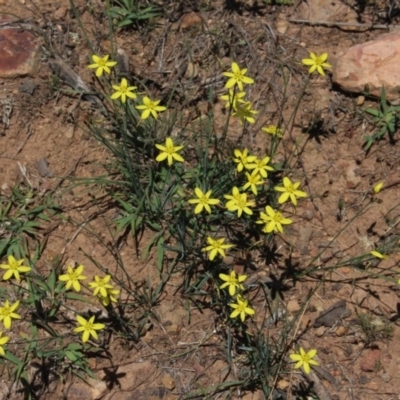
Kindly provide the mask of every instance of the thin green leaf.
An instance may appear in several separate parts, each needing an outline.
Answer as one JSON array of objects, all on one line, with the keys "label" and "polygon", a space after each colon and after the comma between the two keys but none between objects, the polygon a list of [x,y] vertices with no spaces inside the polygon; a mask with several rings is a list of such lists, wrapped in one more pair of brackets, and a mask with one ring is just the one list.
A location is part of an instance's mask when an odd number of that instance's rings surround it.
[{"label": "thin green leaf", "polygon": [[66,294],[66,298],[72,300],[76,300],[80,301],[84,303],[88,303],[88,299],[87,296],[83,296],[77,293],[73,292],[67,292]]},{"label": "thin green leaf", "polygon": [[365,113],[366,111],[367,113],[377,117],[380,116],[380,111],[376,109],[372,108],[369,108],[365,109]]},{"label": "thin green leaf", "polygon": [[56,280],[56,271],[57,270],[53,269],[50,274],[48,278],[47,283],[48,287],[53,294],[55,290]]},{"label": "thin green leaf", "polygon": [[162,272],[164,256],[164,239],[162,235],[159,238],[158,242],[157,240],[157,268],[160,273]]},{"label": "thin green leaf", "polygon": [[4,358],[16,365],[18,366],[20,365],[24,365],[24,363],[17,357],[12,353],[11,354],[8,350],[7,352],[6,350]]},{"label": "thin green leaf", "polygon": [[78,356],[77,358],[74,352],[69,350],[65,350],[65,355],[68,359],[74,363],[75,362],[78,360]]}]

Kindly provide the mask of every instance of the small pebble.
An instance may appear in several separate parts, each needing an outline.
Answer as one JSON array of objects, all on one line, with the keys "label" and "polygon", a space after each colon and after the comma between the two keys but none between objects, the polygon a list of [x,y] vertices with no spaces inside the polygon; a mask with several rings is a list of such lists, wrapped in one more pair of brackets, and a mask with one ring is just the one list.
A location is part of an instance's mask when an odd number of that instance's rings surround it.
[{"label": "small pebble", "polygon": [[341,337],[345,335],[347,333],[348,329],[347,327],[343,326],[339,326],[336,330],[335,334],[337,335],[335,336]]},{"label": "small pebble", "polygon": [[314,216],[314,212],[312,210],[308,210],[304,212],[303,211],[302,217],[309,221],[311,221],[312,220]]},{"label": "small pebble", "polygon": [[358,97],[357,97],[356,101],[356,105],[358,106],[362,106],[364,104],[365,100],[365,96],[360,96]]}]

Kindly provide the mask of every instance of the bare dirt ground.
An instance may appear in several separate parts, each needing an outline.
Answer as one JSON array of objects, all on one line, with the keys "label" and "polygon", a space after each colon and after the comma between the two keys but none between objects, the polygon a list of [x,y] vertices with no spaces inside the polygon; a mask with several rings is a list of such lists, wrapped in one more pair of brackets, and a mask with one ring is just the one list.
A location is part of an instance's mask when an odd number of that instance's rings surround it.
[{"label": "bare dirt ground", "polygon": [[[384,190],[363,214],[355,217],[370,196],[370,186],[383,179],[388,187],[398,179],[399,159],[398,145],[382,141],[366,155],[362,148],[362,134],[371,129],[356,110],[356,97],[336,90],[327,78],[313,76],[298,111],[283,140],[282,155],[295,154],[293,177],[304,182],[311,199],[297,207],[298,220],[279,244],[280,260],[258,255],[246,273],[258,279],[275,279],[281,286],[274,306],[288,319],[300,314],[298,330],[303,332],[301,345],[317,349],[322,372],[316,378],[334,399],[399,399],[400,331],[398,324],[399,292],[396,282],[398,257],[395,253],[378,265],[378,270],[392,279],[375,279],[348,264],[336,269],[302,309],[303,303],[316,281],[319,267],[322,276],[328,263],[369,252],[397,234],[399,188],[395,185]],[[382,31],[348,31],[332,27],[288,23],[284,33],[277,32],[281,20],[296,19],[298,4],[286,7],[255,2],[182,2],[166,2],[165,16],[156,19],[147,30],[117,32],[114,45],[128,54],[133,75],[146,82],[159,97],[172,81],[182,85],[182,93],[172,106],[178,109],[189,102],[184,114],[189,122],[213,106],[216,125],[225,123],[223,106],[216,96],[211,106],[203,95],[205,81],[213,81],[215,94],[222,92],[221,72],[234,60],[247,67],[257,83],[251,94],[259,119],[244,138],[245,144],[255,152],[263,153],[270,142],[260,127],[276,122],[281,112],[284,121],[289,121],[300,97],[300,88],[308,73],[299,61],[311,52],[327,52],[332,59],[339,51],[378,36]],[[48,65],[49,49],[43,49],[38,74],[30,78],[38,85],[32,95],[19,91],[23,78],[1,80],[0,103],[13,104],[9,126],[0,137],[0,185],[4,197],[14,184],[27,184],[17,164],[26,166],[32,187],[43,194],[53,191],[53,199],[61,206],[63,216],[44,226],[42,235],[48,241],[38,268],[50,270],[59,256],[65,266],[71,262],[84,263],[89,273],[97,270],[89,256],[115,273],[115,260],[109,249],[114,228],[109,226],[118,210],[105,199],[101,188],[74,186],[75,178],[88,178],[104,174],[110,155],[88,132],[85,124],[94,114],[89,103],[67,93],[68,87],[56,78]],[[101,398],[117,400],[138,399],[218,398],[264,399],[261,391],[226,390],[217,394],[202,394],[201,390],[240,378],[240,356],[229,365],[224,355],[223,326],[217,326],[212,312],[193,309],[190,322],[187,317],[185,298],[175,291],[180,282],[178,276],[175,282],[169,282],[158,305],[153,311],[157,318],[149,317],[142,337],[133,342],[119,337],[109,341],[108,357],[92,357],[90,366],[98,378],[91,388],[75,377],[68,376],[64,382],[55,379],[41,394],[42,399],[69,398]],[[47,37],[51,53],[57,54],[90,85],[94,76],[87,67],[91,54],[69,0],[0,2],[0,10],[37,25]],[[98,54],[111,53],[106,20],[103,16],[105,2],[76,0],[77,10]],[[156,286],[160,279],[153,258],[142,261],[128,238],[118,249],[126,267],[142,286]],[[367,345],[358,314],[368,314],[376,326],[392,323],[393,331],[391,338],[378,335]],[[320,313],[344,298],[349,312],[331,326],[314,324]],[[277,378],[277,386],[287,399],[296,398],[292,390],[301,388],[299,374],[293,372]],[[296,282],[286,281],[288,264],[284,262],[289,253],[292,267],[301,271],[316,257],[315,278],[307,277]],[[279,72],[282,66],[295,72],[282,110],[283,78]],[[54,176],[44,178],[38,171],[36,162],[45,157]],[[255,304],[257,321],[270,318],[270,309],[263,303]],[[280,319],[268,328],[272,335],[279,335]],[[190,88],[188,68],[193,68],[194,82]],[[243,271],[246,267],[237,259],[235,270]],[[9,384],[3,365],[2,380]],[[9,398],[19,398],[14,391]],[[146,234],[140,245],[146,244]]]}]

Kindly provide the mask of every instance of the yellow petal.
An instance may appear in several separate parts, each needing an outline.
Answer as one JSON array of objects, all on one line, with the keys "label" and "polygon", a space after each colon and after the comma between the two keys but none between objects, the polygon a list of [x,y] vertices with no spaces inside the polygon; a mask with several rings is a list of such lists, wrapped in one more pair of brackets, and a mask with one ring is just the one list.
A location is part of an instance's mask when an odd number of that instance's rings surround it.
[{"label": "yellow petal", "polygon": [[302,62],[303,64],[308,66],[315,65],[315,61],[311,59],[302,59]]},{"label": "yellow petal", "polygon": [[307,354],[307,355],[309,358],[313,358],[317,353],[317,350],[315,349],[310,350]]},{"label": "yellow petal", "polygon": [[305,373],[308,374],[310,373],[310,367],[309,363],[305,362],[303,364],[303,368]]},{"label": "yellow petal", "polygon": [[86,319],[79,315],[76,316],[76,317],[79,324],[82,325],[86,325],[87,321]]},{"label": "yellow petal", "polygon": [[328,53],[323,53],[320,57],[319,55],[319,59],[321,63],[323,63],[327,60],[328,56]]}]

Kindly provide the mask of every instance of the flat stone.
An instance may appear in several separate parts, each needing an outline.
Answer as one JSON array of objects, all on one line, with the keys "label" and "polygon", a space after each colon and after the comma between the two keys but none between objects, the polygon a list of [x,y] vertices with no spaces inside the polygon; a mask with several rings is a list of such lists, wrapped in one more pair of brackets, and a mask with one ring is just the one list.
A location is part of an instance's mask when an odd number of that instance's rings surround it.
[{"label": "flat stone", "polygon": [[33,79],[29,78],[25,78],[21,83],[18,88],[19,92],[23,93],[27,93],[33,96],[34,92],[39,85],[39,84],[34,81]]},{"label": "flat stone", "polygon": [[[337,1],[315,0],[307,0],[307,2],[300,2],[299,6],[296,9],[300,19],[304,19],[310,22],[335,22],[348,24],[357,23],[357,14],[353,9],[343,2]],[[348,29],[354,29],[354,26],[341,25],[341,29],[345,30]]]},{"label": "flat stone", "polygon": [[390,33],[380,37],[375,40],[353,46],[340,53],[332,61],[333,82],[340,86],[343,90],[356,93],[363,92],[367,89],[370,94],[379,97],[384,85],[387,97],[391,101],[400,100],[400,71],[399,67],[400,63],[400,33]]},{"label": "flat stone", "polygon": [[39,45],[34,36],[29,32],[13,28],[8,28],[0,30],[0,78],[12,78],[29,75],[34,76],[37,71],[37,58],[39,47]]}]

